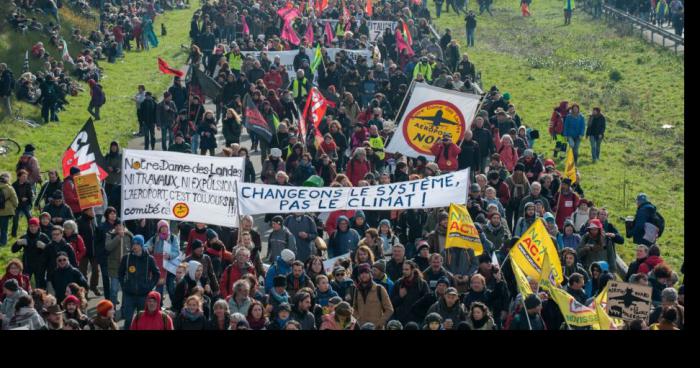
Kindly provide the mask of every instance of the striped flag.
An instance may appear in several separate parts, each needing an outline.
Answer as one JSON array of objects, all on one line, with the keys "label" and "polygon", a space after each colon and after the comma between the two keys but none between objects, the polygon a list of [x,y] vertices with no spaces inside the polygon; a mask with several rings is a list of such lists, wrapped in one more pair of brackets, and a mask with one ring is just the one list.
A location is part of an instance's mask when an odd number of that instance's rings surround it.
[{"label": "striped flag", "polygon": [[406,23],[402,21],[403,36],[404,36],[406,41],[408,45],[412,46],[413,42],[412,40],[412,36]]}]

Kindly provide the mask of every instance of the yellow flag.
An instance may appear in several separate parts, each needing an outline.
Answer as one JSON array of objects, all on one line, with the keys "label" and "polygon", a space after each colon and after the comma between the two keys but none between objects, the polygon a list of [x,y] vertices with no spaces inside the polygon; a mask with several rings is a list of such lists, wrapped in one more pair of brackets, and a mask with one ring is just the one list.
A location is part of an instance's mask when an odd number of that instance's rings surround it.
[{"label": "yellow flag", "polygon": [[511,265],[514,273],[518,288],[519,292],[523,295],[523,298],[533,293],[533,292],[527,279],[523,272],[518,265],[514,263],[513,259],[511,257]]},{"label": "yellow flag", "polygon": [[566,157],[564,175],[567,178],[571,179],[573,185],[576,181],[576,168],[575,164],[573,151],[570,145],[567,149],[567,153]]},{"label": "yellow flag", "polygon": [[576,301],[575,298],[565,291],[556,286],[549,289],[550,296],[557,304],[568,325],[573,326],[593,326],[598,324],[598,316],[595,310]]},{"label": "yellow flag", "polygon": [[556,284],[560,284],[563,280],[563,274],[559,257],[558,252],[547,231],[541,218],[538,218],[526,231],[510,251],[510,256],[526,275],[539,280],[542,273],[542,267],[546,253],[548,254],[552,270],[550,273],[554,273]]},{"label": "yellow flag", "polygon": [[556,287],[558,284],[557,279],[563,279],[563,277],[559,277],[559,274],[557,274],[557,267],[551,262],[551,258],[549,256],[549,252],[545,252],[544,259],[542,265],[542,270],[541,274],[539,278],[539,283],[540,287],[548,290],[552,287]]},{"label": "yellow flag", "polygon": [[605,287],[594,300],[590,307],[595,309],[596,313],[598,317],[598,326],[594,325],[593,328],[603,330],[619,330],[623,324],[623,321],[619,320],[620,319],[610,317],[606,311],[607,304],[609,283]]},{"label": "yellow flag", "polygon": [[464,205],[451,204],[449,212],[445,248],[460,247],[458,248],[473,249],[476,256],[483,254],[483,245],[481,244],[478,232],[470,216],[468,211]]}]

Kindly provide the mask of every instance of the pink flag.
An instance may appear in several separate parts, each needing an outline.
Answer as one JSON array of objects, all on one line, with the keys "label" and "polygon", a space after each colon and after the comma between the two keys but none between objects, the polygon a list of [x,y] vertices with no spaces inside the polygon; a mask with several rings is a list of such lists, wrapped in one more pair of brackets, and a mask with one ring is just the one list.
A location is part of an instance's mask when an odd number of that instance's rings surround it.
[{"label": "pink flag", "polygon": [[286,22],[291,20],[300,15],[300,13],[298,9],[293,7],[293,5],[289,2],[288,2],[285,7],[282,8],[277,11],[277,14]]},{"label": "pink flag", "polygon": [[245,35],[249,35],[250,33],[249,27],[247,23],[246,19],[244,15],[242,15],[241,18],[242,23],[243,27],[243,34]]},{"label": "pink flag", "polygon": [[396,44],[399,55],[401,54],[403,49],[407,49],[408,51],[408,55],[412,57],[415,53],[411,47],[407,44],[403,37],[399,28],[397,28],[395,32],[395,34]]},{"label": "pink flag", "polygon": [[286,21],[283,27],[281,34],[281,38],[288,41],[292,44],[296,46],[300,45],[300,40],[298,36],[292,27],[290,22]]},{"label": "pink flag", "polygon": [[314,34],[313,25],[311,21],[309,20],[306,31],[305,37],[307,41],[308,45],[313,45],[314,41]]},{"label": "pink flag", "polygon": [[332,29],[329,22],[327,21],[325,25],[325,29],[324,34],[326,38],[327,43],[326,41],[327,46],[330,46],[332,43],[334,37]]}]

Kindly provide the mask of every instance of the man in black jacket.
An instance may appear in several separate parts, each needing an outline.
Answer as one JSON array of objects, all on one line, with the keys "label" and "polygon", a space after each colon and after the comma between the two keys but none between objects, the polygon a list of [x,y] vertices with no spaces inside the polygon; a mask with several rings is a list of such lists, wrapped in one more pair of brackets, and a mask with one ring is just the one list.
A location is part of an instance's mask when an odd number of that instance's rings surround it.
[{"label": "man in black jacket", "polygon": [[480,147],[478,143],[472,139],[473,136],[471,130],[467,129],[464,134],[464,139],[460,147],[461,151],[458,157],[459,171],[467,168],[471,168],[470,176],[473,178],[476,173],[480,168],[480,164],[481,160],[480,155]]},{"label": "man in black jacket", "polygon": [[11,71],[10,71],[5,63],[0,63],[0,97],[4,102],[5,108],[6,106],[8,116],[12,115],[11,103],[12,87],[14,83],[14,78]]},{"label": "man in black jacket", "polygon": [[36,288],[46,289],[46,273],[48,265],[48,261],[46,248],[50,241],[47,235],[40,231],[40,221],[36,218],[31,218],[28,227],[26,234],[19,238],[12,247],[12,252],[16,253],[23,249],[22,262],[24,266],[24,274],[30,277],[34,276]]},{"label": "man in black jacket", "polygon": [[64,252],[58,252],[52,263],[57,265],[53,271],[50,278],[57,301],[64,299],[67,286],[71,283],[75,283],[84,288],[88,287],[87,281],[80,271],[69,263],[69,256]]},{"label": "man in black jacket", "polygon": [[97,288],[100,273],[95,246],[96,236],[96,224],[94,211],[92,207],[83,210],[81,216],[77,219],[78,232],[83,239],[86,250],[86,254],[81,260],[79,266],[80,271],[87,277],[88,264],[89,262],[91,268],[90,287],[93,292],[96,296],[100,296],[101,294]]},{"label": "man in black jacket", "polygon": [[395,244],[392,248],[392,254],[391,259],[387,262],[386,267],[386,273],[389,278],[395,283],[402,275],[402,269],[403,265],[406,260],[405,253],[405,247],[401,244]]},{"label": "man in black jacket", "polygon": [[43,208],[42,212],[48,213],[51,217],[51,223],[55,225],[61,225],[67,220],[71,220],[75,218],[73,213],[69,206],[64,203],[63,198],[63,191],[59,188],[53,192],[50,198],[50,202]]},{"label": "man in black jacket", "polygon": [[491,132],[488,129],[484,128],[484,118],[478,115],[475,120],[475,126],[472,131],[474,141],[478,142],[480,157],[479,167],[483,171],[488,166],[491,155],[496,152],[496,149]]},{"label": "man in black jacket", "polygon": [[601,112],[599,107],[594,107],[590,117],[585,135],[590,139],[592,158],[593,163],[600,159],[600,150],[606,127],[606,118]]},{"label": "man in black jacket", "polygon": [[122,290],[122,301],[121,314],[125,321],[125,325],[124,329],[128,330],[133,314],[135,310],[143,310],[147,294],[155,287],[160,277],[160,273],[154,258],[144,251],[144,238],[140,235],[135,235],[132,241],[132,247],[130,253],[123,257],[120,265],[118,275]]},{"label": "man in black jacket", "polygon": [[162,101],[157,106],[156,120],[158,127],[161,131],[162,137],[162,151],[168,151],[168,145],[173,145],[173,126],[178,113],[177,107],[172,98],[171,93],[166,91]]},{"label": "man in black jacket", "polygon": [[147,90],[144,100],[139,107],[143,121],[144,127],[144,149],[149,150],[149,140],[150,142],[150,149],[154,150],[156,140],[155,135],[155,128],[157,120],[157,104],[153,98],[151,92]]}]

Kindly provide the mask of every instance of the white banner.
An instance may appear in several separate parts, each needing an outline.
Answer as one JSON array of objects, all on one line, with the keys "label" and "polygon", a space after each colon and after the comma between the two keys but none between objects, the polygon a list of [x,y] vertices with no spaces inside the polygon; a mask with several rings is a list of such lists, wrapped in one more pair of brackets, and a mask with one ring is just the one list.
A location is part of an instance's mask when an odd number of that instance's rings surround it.
[{"label": "white banner", "polygon": [[280,186],[261,184],[238,183],[238,197],[242,215],[251,215],[273,213],[313,212],[330,212],[338,210],[401,210],[415,208],[426,208],[445,207],[452,203],[465,203],[468,189],[469,168],[464,170],[418,180],[390,184],[362,187],[324,187],[320,188]]},{"label": "white banner", "polygon": [[[285,66],[290,79],[296,78],[296,71],[294,68],[294,58],[300,52],[297,50],[292,50],[290,51],[267,51],[268,58],[272,63],[277,55],[280,57],[280,63]],[[331,60],[335,60],[335,55],[341,51],[345,51],[349,58],[356,62],[358,57],[364,56],[367,61],[367,65],[371,67],[373,65],[372,54],[372,50],[355,50],[336,48],[325,48]],[[245,57],[252,55],[255,59],[259,59],[261,51],[242,51],[241,54]],[[305,48],[305,53],[308,55],[310,62],[313,62],[315,55],[315,47]]]},{"label": "white banner", "polygon": [[232,227],[238,227],[238,202],[235,187],[243,181],[244,160],[237,157],[233,158],[195,155],[182,153],[158,151],[148,151],[124,149],[122,169],[122,220],[141,219],[164,219],[197,222]]},{"label": "white banner", "polygon": [[[394,34],[394,31],[398,24],[398,22],[394,21],[368,21],[367,25],[369,29],[369,41],[372,42],[376,41],[379,36],[383,34],[386,28],[391,28],[392,38]],[[335,34],[336,26],[339,21],[338,19],[318,19],[321,29],[325,29],[326,22],[329,22],[332,30],[334,34],[334,39],[336,38]],[[356,21],[358,27],[361,25],[360,20]]]},{"label": "white banner", "polygon": [[398,152],[409,157],[425,156],[429,161],[434,161],[434,156],[431,152],[431,148],[435,142],[441,140],[444,133],[451,133],[453,143],[458,144],[462,141],[465,130],[471,123],[475,115],[481,99],[479,95],[463,93],[436,87],[423,83],[416,83],[409,100],[406,105],[395,132],[385,151],[393,153]]}]

